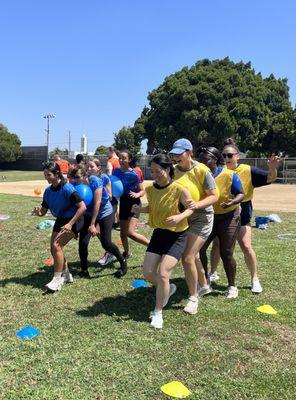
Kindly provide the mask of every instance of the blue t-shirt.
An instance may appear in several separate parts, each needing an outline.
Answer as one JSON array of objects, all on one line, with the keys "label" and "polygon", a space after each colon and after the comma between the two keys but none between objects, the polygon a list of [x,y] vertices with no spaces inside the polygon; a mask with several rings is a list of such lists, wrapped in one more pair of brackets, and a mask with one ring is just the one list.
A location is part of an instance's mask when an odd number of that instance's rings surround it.
[{"label": "blue t-shirt", "polygon": [[77,209],[71,200],[71,197],[74,193],[75,195],[76,202],[82,201],[79,195],[75,189],[71,184],[66,183],[57,187],[51,186],[47,187],[44,193],[43,198],[43,205],[50,210],[53,216],[59,218],[71,218],[76,214]]},{"label": "blue t-shirt", "polygon": [[137,174],[134,170],[130,170],[126,172],[123,172],[120,168],[116,168],[113,172],[113,176],[114,175],[119,178],[122,182],[124,190],[124,195],[128,195],[130,191],[137,192],[139,192],[138,185],[141,182]]},{"label": "blue t-shirt", "polygon": [[110,183],[110,179],[108,175],[106,174],[102,174],[98,177],[101,178],[103,182],[103,186],[105,187]]},{"label": "blue t-shirt", "polygon": [[94,199],[95,191],[98,189],[102,189],[102,197],[99,212],[97,218],[97,220],[101,219],[109,215],[113,212],[112,206],[109,200],[109,196],[106,188],[104,187],[103,180],[99,177],[93,175],[89,177],[89,186],[93,193],[93,199],[92,201],[87,208],[86,214],[91,216],[93,212],[94,204]]},{"label": "blue t-shirt", "polygon": [[[232,195],[236,195],[244,192],[243,191],[242,183],[239,177],[236,173],[233,173],[232,179],[231,192]],[[216,177],[223,171],[223,167],[221,166],[219,166],[213,176]]]}]

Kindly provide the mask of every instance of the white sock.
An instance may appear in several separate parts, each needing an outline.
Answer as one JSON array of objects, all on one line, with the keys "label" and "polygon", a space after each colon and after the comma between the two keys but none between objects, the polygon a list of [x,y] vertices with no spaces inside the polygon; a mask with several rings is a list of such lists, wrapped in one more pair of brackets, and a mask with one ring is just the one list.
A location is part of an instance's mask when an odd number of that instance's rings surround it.
[{"label": "white sock", "polygon": [[54,277],[58,277],[61,278],[62,276],[62,272],[54,272]]},{"label": "white sock", "polygon": [[154,309],[154,314],[157,315],[162,315],[162,310]]}]

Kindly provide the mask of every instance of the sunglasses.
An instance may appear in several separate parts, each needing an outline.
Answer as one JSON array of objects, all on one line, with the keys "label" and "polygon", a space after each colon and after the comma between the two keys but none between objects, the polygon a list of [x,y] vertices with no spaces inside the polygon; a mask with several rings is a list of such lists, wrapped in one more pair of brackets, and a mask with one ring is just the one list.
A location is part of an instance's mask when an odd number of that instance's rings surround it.
[{"label": "sunglasses", "polygon": [[232,159],[234,155],[236,155],[239,153],[222,153],[223,158],[227,158]]}]

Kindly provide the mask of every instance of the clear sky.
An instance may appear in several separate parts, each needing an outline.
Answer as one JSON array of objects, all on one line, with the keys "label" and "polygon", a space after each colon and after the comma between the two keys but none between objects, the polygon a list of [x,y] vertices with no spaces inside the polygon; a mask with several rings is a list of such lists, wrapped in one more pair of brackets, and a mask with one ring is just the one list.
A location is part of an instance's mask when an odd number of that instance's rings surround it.
[{"label": "clear sky", "polygon": [[147,94],[161,83],[165,77],[204,58],[215,59],[228,56],[234,61],[251,61],[255,70],[267,77],[271,72],[278,78],[287,76],[292,104],[296,103],[296,0],[207,0],[152,0],[148,1],[132,0],[89,0],[85,1],[71,0],[52,0],[47,2],[38,0],[12,0],[1,3],[0,44],[1,51],[0,84],[0,122],[19,135],[23,145],[42,145],[46,143],[46,120],[41,117],[51,112],[57,116],[50,124],[51,146],[67,147],[68,131],[71,130],[72,148],[79,150],[81,136],[84,132],[88,136],[90,152],[100,144],[110,145],[113,140],[113,133],[125,125],[132,125],[147,102]]}]

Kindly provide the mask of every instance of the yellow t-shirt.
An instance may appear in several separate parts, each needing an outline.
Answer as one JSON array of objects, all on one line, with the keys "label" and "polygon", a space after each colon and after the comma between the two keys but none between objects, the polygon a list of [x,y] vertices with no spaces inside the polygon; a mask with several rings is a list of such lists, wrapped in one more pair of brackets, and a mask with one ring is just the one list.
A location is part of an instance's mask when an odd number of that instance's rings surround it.
[{"label": "yellow t-shirt", "polygon": [[251,166],[246,164],[240,164],[232,171],[236,173],[238,173],[237,174],[241,180],[245,196],[243,202],[247,201],[252,200],[253,196],[254,188],[252,184]]},{"label": "yellow t-shirt", "polygon": [[226,202],[230,199],[234,198],[234,197],[231,192],[231,188],[233,179],[233,175],[234,173],[233,171],[226,168],[223,168],[219,175],[215,177],[215,181],[217,185],[219,196],[218,200],[213,206],[214,210],[214,214],[224,214],[234,210],[240,205],[237,204],[233,205],[227,208],[223,208],[220,203]]},{"label": "yellow t-shirt", "polygon": [[187,219],[183,219],[177,226],[168,226],[165,222],[168,217],[178,214],[180,214],[179,207],[179,201],[180,195],[183,189],[181,185],[175,182],[171,182],[169,185],[163,188],[156,188],[153,183],[149,184],[145,189],[146,194],[148,202],[149,212],[149,218],[148,223],[151,227],[155,228],[159,228],[177,232],[181,232],[187,229],[188,227]]},{"label": "yellow t-shirt", "polygon": [[204,199],[207,195],[203,186],[205,179],[206,174],[210,171],[208,167],[201,163],[198,163],[188,171],[183,171],[178,168],[178,166],[175,167],[175,181],[180,184],[189,191],[191,196],[194,201],[198,201]]}]

